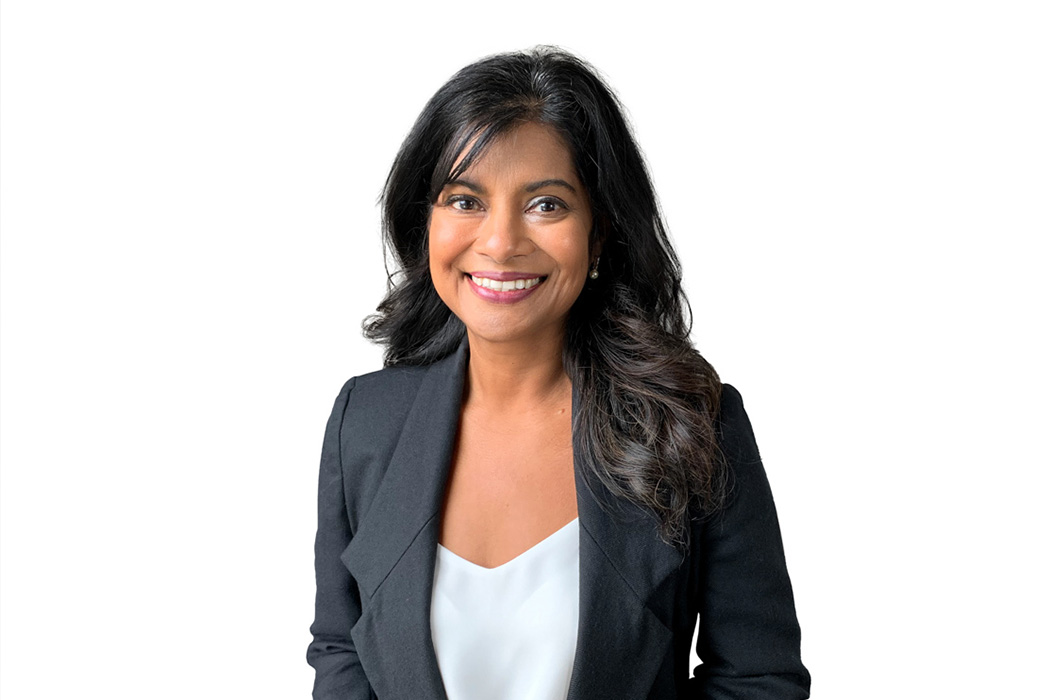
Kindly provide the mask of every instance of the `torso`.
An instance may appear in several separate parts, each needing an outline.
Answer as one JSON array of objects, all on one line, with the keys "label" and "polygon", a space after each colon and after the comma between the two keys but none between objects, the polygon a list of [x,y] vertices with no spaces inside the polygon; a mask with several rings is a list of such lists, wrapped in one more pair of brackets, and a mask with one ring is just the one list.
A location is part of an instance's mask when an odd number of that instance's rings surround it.
[{"label": "torso", "polygon": [[492,568],[508,562],[572,521],[577,515],[571,432],[571,387],[556,404],[525,413],[514,411],[484,411],[468,403],[463,407],[445,495],[439,540],[442,545],[459,556],[481,566]]}]

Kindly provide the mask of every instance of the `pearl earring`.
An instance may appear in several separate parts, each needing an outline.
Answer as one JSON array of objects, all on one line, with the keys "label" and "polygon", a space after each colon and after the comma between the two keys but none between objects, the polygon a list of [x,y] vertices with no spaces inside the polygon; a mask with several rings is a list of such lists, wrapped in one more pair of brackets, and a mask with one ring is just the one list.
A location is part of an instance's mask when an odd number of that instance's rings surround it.
[{"label": "pearl earring", "polygon": [[599,276],[598,267],[598,263],[600,259],[599,255],[595,260],[593,267],[590,271],[589,275],[590,279],[597,279]]}]

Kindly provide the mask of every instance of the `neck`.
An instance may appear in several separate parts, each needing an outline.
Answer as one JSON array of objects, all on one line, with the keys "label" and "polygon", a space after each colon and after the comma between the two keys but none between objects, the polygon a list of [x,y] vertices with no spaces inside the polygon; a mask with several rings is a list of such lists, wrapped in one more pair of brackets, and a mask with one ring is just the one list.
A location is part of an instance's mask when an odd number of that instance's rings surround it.
[{"label": "neck", "polygon": [[475,336],[468,329],[469,357],[465,404],[498,406],[504,409],[522,409],[528,411],[553,404],[562,404],[571,394],[571,384],[565,370],[562,357],[564,332],[554,333],[538,342],[491,342]]}]

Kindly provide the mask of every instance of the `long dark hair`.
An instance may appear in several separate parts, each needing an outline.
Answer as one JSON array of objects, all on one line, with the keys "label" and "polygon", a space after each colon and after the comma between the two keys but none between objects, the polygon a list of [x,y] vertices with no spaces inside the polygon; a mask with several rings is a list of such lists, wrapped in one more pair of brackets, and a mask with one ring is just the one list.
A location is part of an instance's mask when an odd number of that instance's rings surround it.
[{"label": "long dark hair", "polygon": [[589,457],[585,480],[599,479],[613,495],[650,510],[660,520],[660,534],[667,543],[686,548],[694,505],[704,514],[717,510],[724,498],[726,471],[719,457],[714,422],[722,386],[715,371],[690,343],[691,314],[681,286],[681,267],[667,235],[647,168],[616,98],[594,69],[573,55],[552,47],[495,55],[461,69],[427,103],[400,149],[387,180],[382,199],[385,250],[391,252],[399,269],[390,278],[387,296],[363,325],[366,337],[385,346],[386,366],[430,364],[456,350],[466,328],[439,298],[430,279],[427,238],[430,210],[443,186],[467,169],[496,137],[527,121],[555,127],[566,139],[591,203],[595,224],[591,244],[601,243],[599,277],[588,282],[569,314],[563,360],[580,402],[573,423],[574,450]]}]

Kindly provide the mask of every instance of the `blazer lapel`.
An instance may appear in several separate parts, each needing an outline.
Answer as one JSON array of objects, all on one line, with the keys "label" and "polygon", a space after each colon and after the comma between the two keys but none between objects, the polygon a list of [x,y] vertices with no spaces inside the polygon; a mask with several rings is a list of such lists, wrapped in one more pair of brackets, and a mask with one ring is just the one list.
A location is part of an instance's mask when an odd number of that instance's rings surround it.
[{"label": "blazer lapel", "polygon": [[[663,622],[650,606],[651,598],[660,586],[684,561],[678,550],[660,540],[656,517],[638,507],[620,500],[613,509],[601,505],[614,503],[614,496],[595,478],[584,480],[585,456],[574,448],[575,476],[580,527],[580,611],[577,646],[567,700],[600,700],[613,697],[633,700],[647,698],[660,667],[670,655],[672,636],[669,620]],[[578,412],[579,396],[575,386],[573,392],[573,415]]]},{"label": "blazer lapel", "polygon": [[[430,629],[431,596],[442,502],[458,427],[468,354],[465,338],[456,352],[427,368],[378,491],[341,558],[357,582],[363,611],[351,633],[362,664],[379,697],[446,700]],[[577,646],[567,700],[603,700],[608,697],[645,698],[661,665],[669,655],[672,634],[668,625],[649,606],[651,597],[663,581],[682,563],[682,555],[659,539],[655,517],[630,504],[609,513],[598,501],[613,502],[613,498],[599,482],[592,491],[583,477],[583,456],[574,450],[580,541],[580,609]],[[573,415],[578,411],[578,392],[573,388]]]},{"label": "blazer lapel", "polygon": [[431,593],[438,539],[439,516],[458,424],[467,354],[465,339],[457,351],[427,369],[377,493],[341,559],[357,581],[363,611],[351,634],[361,662],[378,697],[446,700],[430,632]]}]

